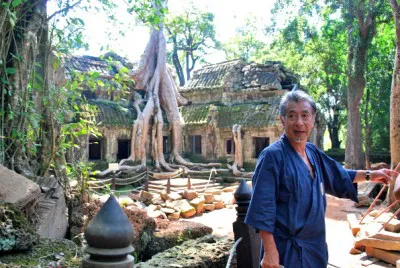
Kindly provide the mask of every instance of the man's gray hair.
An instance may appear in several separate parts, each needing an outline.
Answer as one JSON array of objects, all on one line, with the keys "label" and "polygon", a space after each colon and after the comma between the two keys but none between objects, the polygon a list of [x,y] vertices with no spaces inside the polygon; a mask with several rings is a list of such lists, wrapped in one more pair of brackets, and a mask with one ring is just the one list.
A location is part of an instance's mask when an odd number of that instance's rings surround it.
[{"label": "man's gray hair", "polygon": [[291,91],[286,93],[282,98],[279,107],[279,111],[281,116],[285,116],[286,114],[287,103],[290,102],[294,102],[298,103],[302,101],[307,101],[311,105],[313,112],[313,114],[315,114],[317,110],[316,104],[312,97],[305,92],[301,90],[294,90],[296,91]]}]

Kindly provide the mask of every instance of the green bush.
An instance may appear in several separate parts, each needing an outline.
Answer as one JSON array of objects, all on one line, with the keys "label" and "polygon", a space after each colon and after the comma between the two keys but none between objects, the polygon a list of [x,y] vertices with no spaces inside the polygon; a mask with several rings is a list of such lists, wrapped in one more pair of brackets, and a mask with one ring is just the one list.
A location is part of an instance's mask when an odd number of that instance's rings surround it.
[{"label": "green bush", "polygon": [[[391,161],[390,151],[384,150],[380,150],[374,149],[370,154],[370,160],[373,164],[374,163],[384,162],[390,165]],[[340,148],[338,149],[330,149],[324,153],[341,163],[345,161],[345,149]]]}]

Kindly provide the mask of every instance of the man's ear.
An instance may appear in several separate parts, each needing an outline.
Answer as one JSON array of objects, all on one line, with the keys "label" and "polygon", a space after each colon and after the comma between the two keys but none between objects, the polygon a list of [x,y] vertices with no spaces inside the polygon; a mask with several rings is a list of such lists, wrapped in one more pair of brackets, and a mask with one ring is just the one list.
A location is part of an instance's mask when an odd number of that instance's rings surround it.
[{"label": "man's ear", "polygon": [[280,114],[280,119],[283,126],[285,126],[285,124],[284,117],[281,115]]}]

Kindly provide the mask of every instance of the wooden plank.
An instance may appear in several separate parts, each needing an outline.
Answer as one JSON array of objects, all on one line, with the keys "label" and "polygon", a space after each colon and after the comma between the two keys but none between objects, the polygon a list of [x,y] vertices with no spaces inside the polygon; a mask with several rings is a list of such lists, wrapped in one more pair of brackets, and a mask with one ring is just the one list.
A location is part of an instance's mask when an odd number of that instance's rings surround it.
[{"label": "wooden plank", "polygon": [[400,254],[399,252],[389,251],[379,249],[367,246],[366,248],[366,252],[368,256],[376,258],[392,264],[395,265],[397,260],[400,260]]},{"label": "wooden plank", "polygon": [[381,239],[371,238],[362,238],[358,240],[356,240],[355,245],[358,246],[374,247],[375,248],[387,250],[400,250],[400,241],[385,240]]},{"label": "wooden plank", "polygon": [[384,240],[399,241],[400,241],[400,233],[397,233],[385,231],[381,231],[381,232],[375,234],[371,236],[368,237],[373,238],[380,239]]},{"label": "wooden plank", "polygon": [[385,227],[385,230],[390,232],[394,232],[396,233],[400,232],[400,221],[396,219],[392,219]]},{"label": "wooden plank", "polygon": [[347,214],[347,220],[349,224],[349,226],[352,232],[353,236],[356,236],[360,230],[360,226],[355,214],[351,213],[349,214]]}]

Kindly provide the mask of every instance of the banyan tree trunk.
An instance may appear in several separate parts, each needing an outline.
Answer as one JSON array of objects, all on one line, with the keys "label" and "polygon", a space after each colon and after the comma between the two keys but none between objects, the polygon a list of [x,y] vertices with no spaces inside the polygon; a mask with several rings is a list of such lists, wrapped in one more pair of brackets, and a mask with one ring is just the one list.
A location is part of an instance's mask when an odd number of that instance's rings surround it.
[{"label": "banyan tree trunk", "polygon": [[236,124],[232,126],[232,131],[234,140],[235,148],[235,157],[233,165],[231,167],[234,176],[240,176],[241,172],[238,170],[243,167],[243,151],[242,146],[241,129],[241,125]]}]

